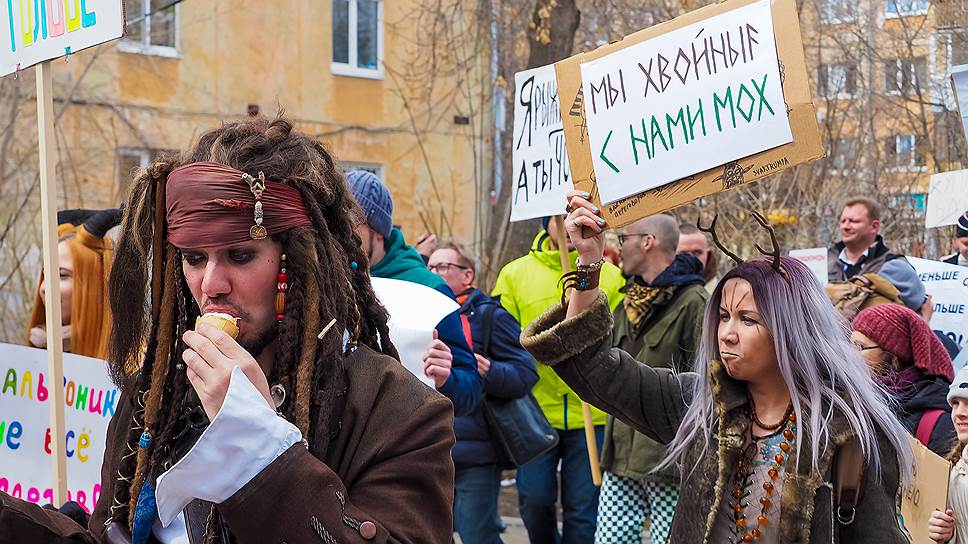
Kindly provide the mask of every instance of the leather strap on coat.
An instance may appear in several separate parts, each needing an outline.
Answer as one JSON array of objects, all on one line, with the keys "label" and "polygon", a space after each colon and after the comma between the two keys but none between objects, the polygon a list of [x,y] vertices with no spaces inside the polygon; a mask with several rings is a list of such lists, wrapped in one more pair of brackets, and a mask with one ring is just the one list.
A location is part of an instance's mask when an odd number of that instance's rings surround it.
[{"label": "leather strap on coat", "polygon": [[837,520],[840,525],[849,525],[853,523],[857,505],[860,500],[861,481],[863,476],[864,464],[863,453],[859,442],[855,436],[840,448],[834,461],[834,482],[836,513]]}]

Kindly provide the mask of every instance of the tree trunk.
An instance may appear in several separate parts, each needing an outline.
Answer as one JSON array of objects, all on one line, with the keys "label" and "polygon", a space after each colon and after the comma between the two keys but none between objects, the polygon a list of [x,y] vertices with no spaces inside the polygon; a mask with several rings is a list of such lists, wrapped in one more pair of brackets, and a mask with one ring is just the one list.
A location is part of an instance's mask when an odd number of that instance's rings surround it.
[{"label": "tree trunk", "polygon": [[[527,68],[534,68],[550,64],[569,57],[573,52],[575,36],[580,23],[581,14],[575,0],[536,0],[528,31],[529,51]],[[513,188],[512,155],[511,143],[513,138],[503,138],[503,149],[499,151],[508,159],[504,164],[504,183],[498,196],[497,204],[493,209],[498,215],[492,223],[492,235],[490,239],[493,244],[484,259],[486,268],[483,277],[488,289],[493,285],[497,272],[494,265],[506,263],[527,253],[540,226],[540,220],[530,220],[508,223]],[[511,133],[513,109],[513,101],[508,109],[507,133]],[[566,205],[562,201],[562,213]]]},{"label": "tree trunk", "polygon": [[[572,54],[575,36],[580,23],[580,12],[577,7],[576,0],[537,0],[532,16],[531,25],[531,31],[528,35],[530,48],[527,68],[535,68],[565,59]],[[548,33],[544,34],[543,29],[547,29]]]}]

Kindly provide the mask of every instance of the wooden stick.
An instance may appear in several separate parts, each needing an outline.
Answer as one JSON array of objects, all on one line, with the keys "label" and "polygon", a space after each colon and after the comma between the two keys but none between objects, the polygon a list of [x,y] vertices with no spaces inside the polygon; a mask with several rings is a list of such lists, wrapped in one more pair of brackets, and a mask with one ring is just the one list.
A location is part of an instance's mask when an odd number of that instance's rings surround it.
[{"label": "wooden stick", "polygon": [[64,407],[65,401],[63,362],[63,347],[61,293],[59,277],[57,207],[56,166],[56,145],[54,125],[51,68],[49,60],[36,65],[37,109],[39,152],[39,166],[43,231],[43,258],[46,284],[45,293],[49,396],[51,440],[50,444],[53,467],[53,480],[54,506],[61,507],[67,500],[67,481]]},{"label": "wooden stick", "polygon": [[[594,485],[601,486],[602,478],[599,457],[591,407],[588,403],[583,400],[581,402],[585,434],[589,459],[590,468]],[[563,217],[559,215],[554,218],[557,229],[556,241],[561,262],[563,274],[571,271],[571,266],[567,244],[566,236]]]}]

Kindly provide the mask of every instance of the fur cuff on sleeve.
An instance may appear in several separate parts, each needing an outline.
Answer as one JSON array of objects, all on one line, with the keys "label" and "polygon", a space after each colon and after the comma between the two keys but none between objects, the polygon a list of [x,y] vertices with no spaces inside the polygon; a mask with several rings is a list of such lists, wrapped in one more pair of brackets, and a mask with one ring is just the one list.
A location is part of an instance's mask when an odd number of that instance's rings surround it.
[{"label": "fur cuff on sleeve", "polygon": [[552,307],[526,327],[521,337],[521,343],[539,362],[552,366],[577,355],[589,348],[599,345],[610,334],[613,324],[613,319],[605,294],[600,292],[599,298],[591,307],[581,314],[565,320],[567,307],[559,303]]}]

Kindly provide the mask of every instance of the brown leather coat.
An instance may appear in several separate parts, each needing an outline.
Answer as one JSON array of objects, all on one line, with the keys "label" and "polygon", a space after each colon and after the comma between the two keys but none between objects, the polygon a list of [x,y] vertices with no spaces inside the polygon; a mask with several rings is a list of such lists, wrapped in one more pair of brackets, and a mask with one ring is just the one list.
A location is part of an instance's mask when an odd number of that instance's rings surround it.
[{"label": "brown leather coat", "polygon": [[[348,390],[338,432],[323,460],[317,459],[301,443],[294,445],[218,508],[238,544],[286,543],[290,544],[351,543],[449,543],[452,533],[454,470],[450,452],[454,442],[452,404],[443,396],[422,384],[397,361],[362,346],[344,360]],[[130,403],[123,402],[108,430],[108,452],[102,466],[102,492],[87,530],[61,515],[0,493],[0,544],[102,543],[105,523],[113,495],[117,462],[125,447],[123,431],[130,419]]]}]

